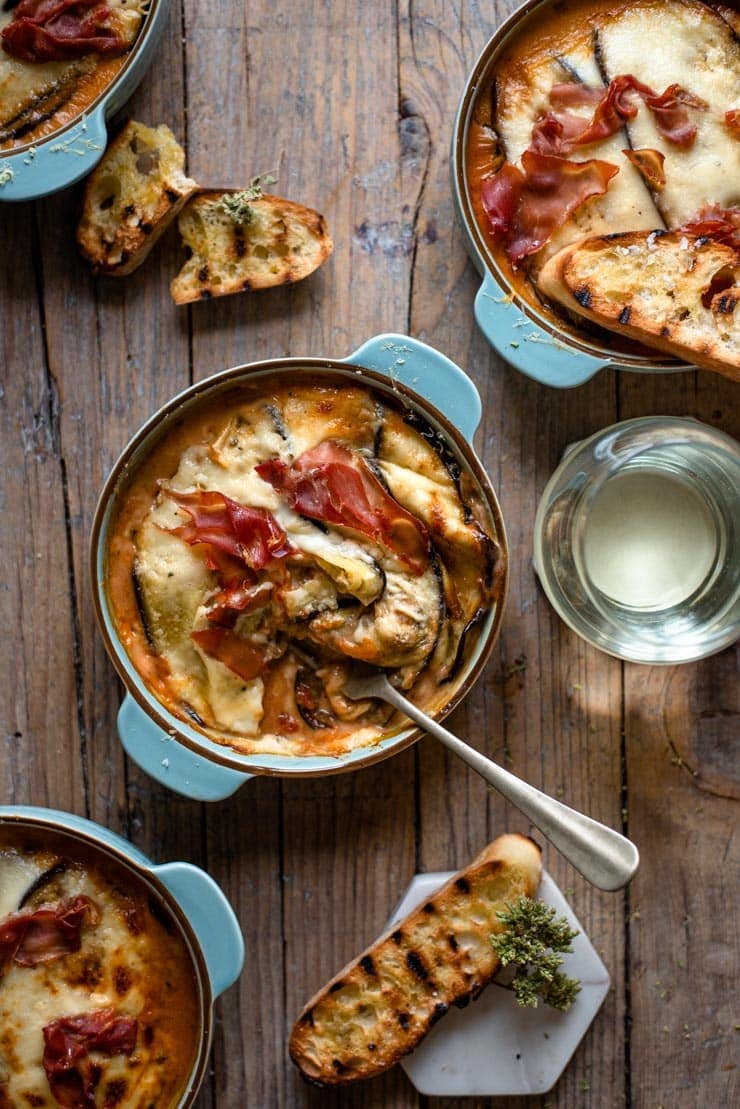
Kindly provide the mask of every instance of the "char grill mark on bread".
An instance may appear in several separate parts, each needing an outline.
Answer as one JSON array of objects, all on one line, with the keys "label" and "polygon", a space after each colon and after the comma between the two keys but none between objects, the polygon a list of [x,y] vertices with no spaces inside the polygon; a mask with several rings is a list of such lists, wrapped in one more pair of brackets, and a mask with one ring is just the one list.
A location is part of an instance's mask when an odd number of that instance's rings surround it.
[{"label": "char grill mark on bread", "polygon": [[82,254],[91,264],[95,272],[116,276],[128,275],[138,267],[196,189],[198,185],[184,173],[185,153],[166,124],[152,128],[131,120],[108,147],[105,155],[86,182],[81,219],[77,231],[77,242]]},{"label": "char grill mark on bread", "polygon": [[678,232],[629,232],[590,239],[571,245],[550,259],[539,275],[541,291],[569,310],[619,334],[635,338],[683,360],[718,372],[740,381],[740,256],[732,247],[706,238]]},{"label": "char grill mark on bread", "polygon": [[186,246],[187,260],[170,287],[173,299],[180,304],[246,291],[266,288],[299,281],[317,269],[332,253],[333,243],[323,216],[314,210],[280,197],[264,195],[249,202],[250,218],[237,223],[223,205],[224,198],[234,195],[233,190],[202,190],[186,207],[179,217],[179,230]]},{"label": "char grill mark on bread", "polygon": [[512,834],[499,837],[434,895],[338,973],[305,1007],[294,1027],[289,1044],[290,1055],[306,1079],[320,1085],[335,1085],[371,1077],[385,1070],[414,1048],[453,1003],[462,1008],[490,982],[500,964],[489,937],[504,928],[497,915],[507,904],[535,893],[541,877],[541,852],[527,837]]}]

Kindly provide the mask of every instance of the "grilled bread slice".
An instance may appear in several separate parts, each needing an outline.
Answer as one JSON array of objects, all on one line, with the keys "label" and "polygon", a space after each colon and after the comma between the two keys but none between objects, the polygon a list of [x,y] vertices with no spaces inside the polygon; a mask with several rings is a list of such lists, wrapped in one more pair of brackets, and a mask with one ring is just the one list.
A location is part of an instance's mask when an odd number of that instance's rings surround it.
[{"label": "grilled bread slice", "polygon": [[476,997],[498,969],[499,961],[489,939],[504,928],[497,915],[508,904],[535,893],[541,877],[541,852],[535,843],[522,835],[506,834],[495,840],[465,869],[456,874],[438,892],[344,968],[307,1004],[293,1028],[288,1051],[305,1078],[319,1085],[337,1085],[371,1077],[393,1065],[415,1047],[453,1003],[463,1007],[471,997]]},{"label": "grilled bread slice", "polygon": [[172,297],[179,304],[250,290],[255,290],[299,281],[309,275],[328,258],[334,247],[324,219],[318,212],[283,198],[262,195],[240,203],[240,197],[249,195],[227,190],[203,190],[186,207],[180,216],[178,225],[188,253],[187,261],[170,286]]},{"label": "grilled bread slice", "polygon": [[568,246],[549,259],[538,276],[538,287],[543,294],[573,312],[611,330],[657,348],[693,364],[721,373],[736,381],[740,380],[740,256],[732,246],[705,237],[671,231],[621,233],[586,239]]},{"label": "grilled bread slice", "polygon": [[121,276],[131,273],[141,264],[153,246],[197,188],[197,183],[184,174],[185,154],[168,127],[164,124],[153,128],[130,120],[109,146],[103,158],[87,180],[81,217],[77,231],[77,242],[83,255],[98,273]]}]

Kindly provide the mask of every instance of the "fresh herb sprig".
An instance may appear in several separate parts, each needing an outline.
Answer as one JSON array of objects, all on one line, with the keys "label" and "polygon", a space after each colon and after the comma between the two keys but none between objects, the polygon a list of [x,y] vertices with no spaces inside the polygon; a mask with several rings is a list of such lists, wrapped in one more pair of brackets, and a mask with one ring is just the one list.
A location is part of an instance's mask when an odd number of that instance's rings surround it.
[{"label": "fresh herb sprig", "polygon": [[548,906],[543,902],[523,897],[514,905],[507,904],[505,910],[496,914],[505,926],[503,931],[491,936],[491,942],[504,967],[511,966],[516,968],[510,984],[520,1005],[536,1007],[540,1000],[554,1009],[565,1011],[571,1006],[580,989],[579,981],[560,972],[561,954],[573,951],[572,941],[578,934],[563,917],[558,917],[555,909]]},{"label": "fresh herb sprig", "polygon": [[263,185],[267,186],[276,183],[276,178],[270,174],[265,174],[254,178],[246,189],[231,193],[224,194],[219,203],[221,208],[232,220],[236,225],[242,225],[250,223],[254,217],[254,210],[252,204],[263,197]]}]

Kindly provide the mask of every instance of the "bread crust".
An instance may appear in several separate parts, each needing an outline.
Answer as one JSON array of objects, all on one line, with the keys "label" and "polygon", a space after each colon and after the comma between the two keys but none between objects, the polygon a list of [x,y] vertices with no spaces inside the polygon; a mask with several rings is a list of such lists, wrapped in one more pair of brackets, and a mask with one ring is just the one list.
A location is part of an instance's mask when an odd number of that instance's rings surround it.
[{"label": "bread crust", "polygon": [[169,286],[175,303],[182,304],[240,292],[262,289],[299,281],[317,269],[333,252],[333,243],[323,216],[315,210],[281,197],[265,195],[249,202],[251,219],[238,223],[223,207],[223,200],[235,194],[237,190],[203,189],[191,201],[180,215],[178,226],[189,257]]},{"label": "bread crust", "polygon": [[692,364],[720,373],[740,382],[740,256],[732,246],[707,238],[678,231],[627,232],[585,239],[569,245],[549,259],[538,276],[539,291],[568,310],[607,329],[663,351]]},{"label": "bread crust", "polygon": [[535,893],[541,878],[541,851],[533,841],[519,834],[506,834],[495,840],[467,867],[453,876],[442,888],[335,975],[305,1006],[293,1029],[289,1045],[290,1056],[308,1081],[323,1086],[337,1086],[378,1075],[411,1051],[453,1003],[462,1008],[490,982],[500,963],[489,938],[504,927],[497,914],[507,904]]},{"label": "bread crust", "polygon": [[95,272],[112,276],[126,276],[140,266],[154,245],[197,189],[197,183],[184,174],[185,154],[169,128],[163,124],[152,128],[131,119],[109,145],[104,156],[86,181],[81,215],[77,230],[78,247]]}]

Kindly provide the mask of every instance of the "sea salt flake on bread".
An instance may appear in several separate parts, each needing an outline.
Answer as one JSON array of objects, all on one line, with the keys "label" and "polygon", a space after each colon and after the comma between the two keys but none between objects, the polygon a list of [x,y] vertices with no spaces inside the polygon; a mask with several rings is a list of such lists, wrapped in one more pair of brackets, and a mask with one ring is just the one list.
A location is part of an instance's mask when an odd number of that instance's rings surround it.
[{"label": "sea salt flake on bread", "polygon": [[531,839],[509,833],[496,839],[466,868],[452,877],[441,889],[340,971],[306,1006],[294,1026],[289,1045],[290,1055],[306,1079],[320,1085],[338,1085],[374,1076],[393,1065],[416,1046],[453,1003],[462,1007],[489,983],[499,967],[499,959],[491,943],[491,935],[505,929],[497,914],[524,896],[533,897],[541,878],[541,851]]},{"label": "sea salt flake on bread", "polygon": [[82,253],[96,272],[116,276],[127,275],[137,268],[198,187],[184,172],[185,154],[169,127],[163,124],[152,128],[134,120],[128,122],[108,147],[103,157],[86,182],[81,216],[77,230],[77,242]]},{"label": "sea salt flake on bread", "polygon": [[708,238],[677,231],[615,233],[570,244],[547,261],[538,277],[538,288],[543,294],[576,315],[693,364],[721,373],[740,382],[740,254],[731,246]]},{"label": "sea salt flake on bread", "polygon": [[243,215],[239,218],[240,206],[229,202],[242,195],[232,190],[207,189],[195,196],[180,215],[178,226],[188,254],[187,261],[169,286],[173,299],[179,304],[235,293],[266,288],[299,281],[317,269],[332,253],[333,243],[323,216],[313,209],[276,196],[261,195],[245,204]]}]

